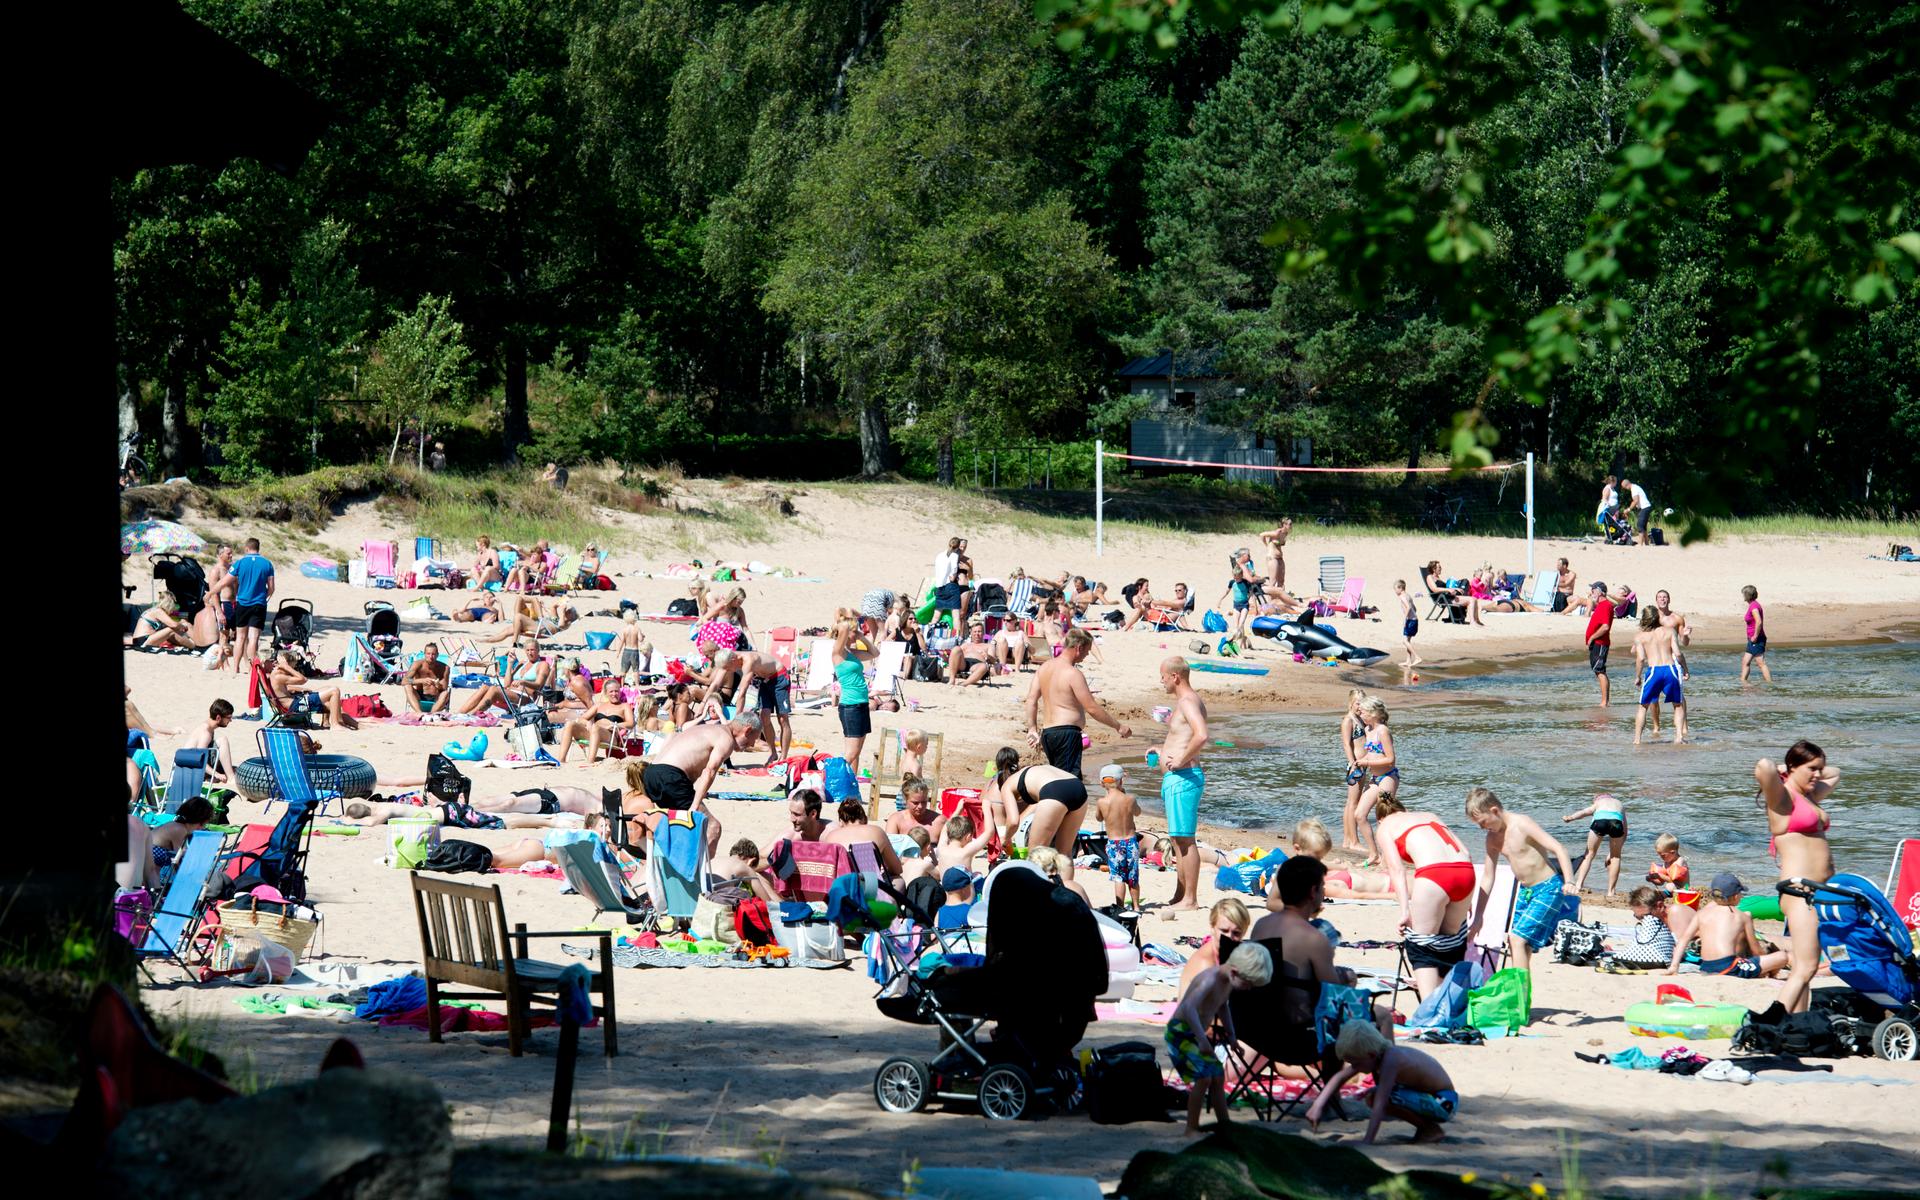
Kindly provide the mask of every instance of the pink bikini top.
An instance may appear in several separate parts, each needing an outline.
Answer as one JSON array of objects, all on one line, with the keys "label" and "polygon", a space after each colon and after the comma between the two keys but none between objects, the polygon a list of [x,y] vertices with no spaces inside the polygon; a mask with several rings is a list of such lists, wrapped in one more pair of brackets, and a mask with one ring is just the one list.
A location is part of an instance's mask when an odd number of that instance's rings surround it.
[{"label": "pink bikini top", "polygon": [[[1830,819],[1818,805],[1791,787],[1787,787],[1792,805],[1785,832],[1796,834],[1824,834],[1830,825]],[[1777,858],[1776,839],[1770,838],[1769,853]],[[1782,777],[1784,785],[1785,775],[1783,771]]]}]

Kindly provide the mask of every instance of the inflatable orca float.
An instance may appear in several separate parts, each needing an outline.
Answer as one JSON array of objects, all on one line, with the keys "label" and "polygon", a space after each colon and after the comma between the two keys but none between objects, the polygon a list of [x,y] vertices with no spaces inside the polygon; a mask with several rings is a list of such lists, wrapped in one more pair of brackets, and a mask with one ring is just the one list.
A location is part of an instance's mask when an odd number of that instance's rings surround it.
[{"label": "inflatable orca float", "polygon": [[1273,638],[1280,642],[1283,648],[1299,654],[1326,657],[1363,665],[1388,657],[1385,653],[1375,649],[1356,647],[1341,638],[1329,627],[1269,616],[1254,618],[1250,626],[1254,633]]}]

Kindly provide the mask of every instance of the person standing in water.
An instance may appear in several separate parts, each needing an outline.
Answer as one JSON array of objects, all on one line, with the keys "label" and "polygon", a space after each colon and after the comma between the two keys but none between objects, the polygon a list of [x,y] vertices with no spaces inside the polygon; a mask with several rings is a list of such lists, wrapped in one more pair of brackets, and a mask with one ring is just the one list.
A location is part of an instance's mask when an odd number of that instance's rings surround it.
[{"label": "person standing in water", "polygon": [[1634,744],[1640,744],[1647,715],[1664,698],[1672,703],[1674,710],[1674,745],[1686,741],[1687,729],[1686,703],[1676,660],[1678,648],[1674,629],[1661,623],[1658,610],[1651,607],[1641,611],[1639,622],[1642,631],[1635,636],[1634,645],[1637,673],[1640,677],[1639,709],[1636,714]]},{"label": "person standing in water", "polygon": [[1590,586],[1591,607],[1589,623],[1586,629],[1585,640],[1589,653],[1590,668],[1598,681],[1601,707],[1608,706],[1610,699],[1610,683],[1607,673],[1607,661],[1610,649],[1611,628],[1614,617],[1614,606],[1607,592],[1603,581],[1594,581]]},{"label": "person standing in water", "polygon": [[1171,919],[1175,911],[1193,911],[1198,907],[1199,855],[1196,843],[1199,805],[1204,788],[1204,774],[1197,761],[1209,741],[1206,706],[1190,684],[1190,666],[1183,657],[1171,656],[1159,665],[1160,684],[1175,699],[1168,716],[1166,740],[1158,750],[1159,764],[1164,772],[1161,790],[1162,803],[1177,870],[1176,892],[1172,901],[1162,912],[1163,919]]},{"label": "person standing in water", "polygon": [[[1832,854],[1827,835],[1831,821],[1820,805],[1838,783],[1839,773],[1828,765],[1823,749],[1803,739],[1790,747],[1779,767],[1764,757],[1755,764],[1754,775],[1772,839],[1769,847],[1779,862],[1781,881],[1796,879],[1816,884],[1827,882],[1834,875]],[[1790,940],[1788,977],[1777,998],[1790,1013],[1808,1010],[1811,985],[1820,960],[1818,920],[1808,900],[1782,892],[1780,904]]]},{"label": "person standing in water", "polygon": [[1357,830],[1367,825],[1361,803],[1366,771],[1356,763],[1360,745],[1365,742],[1367,730],[1360,714],[1360,705],[1367,695],[1361,688],[1350,689],[1349,706],[1340,724],[1340,746],[1345,759],[1347,792],[1342,821],[1342,850],[1357,851],[1364,848],[1358,839]]}]

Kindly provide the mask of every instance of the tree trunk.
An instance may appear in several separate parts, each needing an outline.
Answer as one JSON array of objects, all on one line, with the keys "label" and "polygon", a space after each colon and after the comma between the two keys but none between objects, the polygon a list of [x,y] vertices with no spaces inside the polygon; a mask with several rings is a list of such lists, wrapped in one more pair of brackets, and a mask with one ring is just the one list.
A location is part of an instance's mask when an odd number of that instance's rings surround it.
[{"label": "tree trunk", "polygon": [[124,450],[127,440],[138,432],[138,415],[137,411],[138,389],[126,364],[118,364],[116,381],[119,416],[118,425],[121,446]]},{"label": "tree trunk", "polygon": [[954,437],[949,434],[941,437],[938,444],[938,481],[940,485],[950,487],[954,485]]},{"label": "tree trunk", "polygon": [[854,404],[858,417],[863,477],[872,478],[886,474],[893,467],[889,427],[883,403],[867,395],[863,377],[856,372],[845,383],[846,398]]},{"label": "tree trunk", "polygon": [[517,332],[509,332],[503,346],[504,405],[503,410],[503,461],[510,464],[517,460],[519,448],[531,440],[528,406],[528,363],[525,343]]},{"label": "tree trunk", "polygon": [[186,413],[186,397],[185,370],[178,364],[176,356],[170,355],[167,362],[161,409],[162,427],[160,454],[153,465],[157,478],[185,476],[197,455],[197,440]]}]

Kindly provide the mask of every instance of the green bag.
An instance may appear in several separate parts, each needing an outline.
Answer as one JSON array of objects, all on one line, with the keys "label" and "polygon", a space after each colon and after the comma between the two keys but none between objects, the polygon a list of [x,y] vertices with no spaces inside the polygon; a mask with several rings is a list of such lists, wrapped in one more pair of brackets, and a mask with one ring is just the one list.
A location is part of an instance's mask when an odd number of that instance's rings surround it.
[{"label": "green bag", "polygon": [[1527,969],[1509,968],[1497,972],[1483,986],[1468,992],[1467,1024],[1476,1028],[1502,1027],[1510,1034],[1530,1023],[1531,997],[1531,975]]}]

